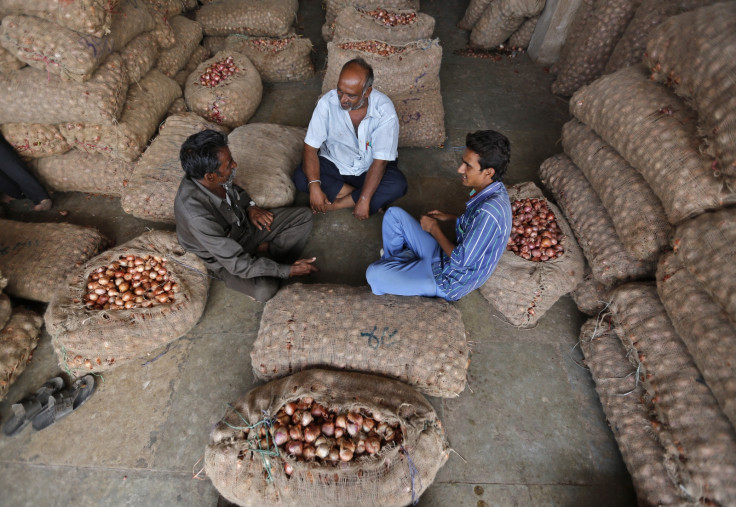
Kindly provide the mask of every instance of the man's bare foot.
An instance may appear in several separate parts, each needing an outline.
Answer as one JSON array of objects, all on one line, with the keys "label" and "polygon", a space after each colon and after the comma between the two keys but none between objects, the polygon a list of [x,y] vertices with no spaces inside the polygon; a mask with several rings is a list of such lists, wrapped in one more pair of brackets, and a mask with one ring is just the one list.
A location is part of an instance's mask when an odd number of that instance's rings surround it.
[{"label": "man's bare foot", "polygon": [[351,194],[348,194],[343,197],[338,197],[330,204],[325,207],[326,211],[333,211],[343,209],[353,208],[355,205]]},{"label": "man's bare foot", "polygon": [[50,210],[53,204],[51,200],[52,199],[45,199],[38,203],[39,204],[34,205],[32,209],[35,211],[43,211]]}]

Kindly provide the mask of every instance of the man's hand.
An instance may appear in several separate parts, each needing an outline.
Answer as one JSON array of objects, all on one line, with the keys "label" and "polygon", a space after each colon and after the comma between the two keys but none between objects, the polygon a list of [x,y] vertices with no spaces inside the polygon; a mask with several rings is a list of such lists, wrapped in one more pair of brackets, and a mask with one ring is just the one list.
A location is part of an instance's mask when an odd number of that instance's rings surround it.
[{"label": "man's hand", "polygon": [[247,210],[248,217],[253,225],[260,230],[264,228],[269,231],[274,218],[273,214],[269,211],[265,209],[261,208],[257,206],[250,206]]},{"label": "man's hand", "polygon": [[314,214],[315,213],[323,213],[327,212],[326,207],[332,204],[329,200],[326,195],[322,190],[319,184],[316,183],[309,186],[310,202],[310,206]]},{"label": "man's hand", "polygon": [[434,236],[433,230],[439,230],[439,223],[438,219],[428,214],[422,216],[420,220],[420,224],[423,230],[429,233]]},{"label": "man's hand", "polygon": [[427,213],[427,216],[434,218],[437,220],[442,221],[456,220],[458,216],[451,214],[447,213],[436,210],[432,210]]},{"label": "man's hand", "polygon": [[313,264],[316,260],[316,257],[313,257],[309,259],[300,259],[296,261],[292,264],[290,272],[288,277],[303,276],[308,275],[319,270],[317,266]]},{"label": "man's hand", "polygon": [[370,203],[369,199],[361,197],[355,205],[353,213],[356,219],[361,220],[361,221],[369,218],[370,214]]}]

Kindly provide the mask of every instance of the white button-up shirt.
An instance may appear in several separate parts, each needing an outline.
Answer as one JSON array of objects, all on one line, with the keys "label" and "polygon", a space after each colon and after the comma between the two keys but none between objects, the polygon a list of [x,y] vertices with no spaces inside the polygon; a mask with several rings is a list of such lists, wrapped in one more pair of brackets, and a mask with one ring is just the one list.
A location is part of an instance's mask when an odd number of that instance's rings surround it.
[{"label": "white button-up shirt", "polygon": [[368,107],[366,115],[359,125],[357,137],[348,111],[342,109],[336,90],[332,90],[325,94],[318,102],[311,119],[304,142],[310,146],[320,150],[319,155],[331,160],[343,175],[361,175],[368,170],[374,159],[392,161],[397,158],[399,125],[398,118],[391,100],[385,94],[373,89],[368,98]]}]

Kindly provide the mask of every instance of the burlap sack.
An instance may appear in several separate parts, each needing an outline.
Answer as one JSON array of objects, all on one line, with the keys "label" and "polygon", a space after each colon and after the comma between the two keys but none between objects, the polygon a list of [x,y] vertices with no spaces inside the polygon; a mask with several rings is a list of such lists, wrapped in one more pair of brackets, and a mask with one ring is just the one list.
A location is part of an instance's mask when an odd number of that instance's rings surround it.
[{"label": "burlap sack", "polygon": [[665,87],[649,79],[646,69],[641,65],[626,68],[606,76],[577,91],[570,101],[570,113],[590,127],[609,144],[641,174],[661,201],[670,223],[675,224],[708,210],[736,202],[736,194],[723,183],[729,183],[715,174],[712,168],[713,159],[699,152],[694,114],[681,99]]},{"label": "burlap sack", "polygon": [[68,153],[36,159],[30,162],[31,170],[44,186],[59,191],[71,191],[120,196],[132,176],[134,164],[121,159],[116,159],[102,154],[73,149]]},{"label": "burlap sack", "polygon": [[[73,271],[64,283],[57,287],[44,316],[46,327],[52,338],[52,342],[62,368],[76,376],[91,372],[101,372],[134,359],[142,357],[184,335],[196,324],[204,311],[209,285],[205,264],[195,255],[187,252],[179,245],[175,232],[150,231],[124,244],[108,250],[88,261],[83,268]],[[108,265],[128,254],[139,256],[150,255],[165,258],[170,280],[179,285],[179,291],[171,302],[150,307],[124,310],[87,310],[82,300],[87,291],[88,276],[97,268]]]},{"label": "burlap sack", "polygon": [[0,329],[2,329],[8,321],[12,312],[12,307],[11,302],[9,297],[5,294],[0,293]]},{"label": "burlap sack", "polygon": [[650,413],[654,410],[644,390],[638,382],[635,369],[626,357],[626,352],[608,320],[589,319],[582,327],[580,335],[581,348],[594,381],[605,414],[632,479],[640,505],[688,505],[697,501],[680,488],[681,483],[678,479],[679,462],[668,455],[659,440],[672,440],[661,433],[669,431]]},{"label": "burlap sack", "polygon": [[576,16],[583,18],[580,23],[576,20],[570,29],[558,61],[555,65],[556,79],[551,86],[551,91],[557,95],[570,96],[580,87],[589,83],[601,76],[613,50],[626,28],[641,0],[584,0]]},{"label": "burlap sack", "polygon": [[162,13],[168,18],[170,19],[179,14],[186,8],[191,8],[196,7],[196,1],[194,6],[191,6],[191,0],[138,0],[141,1],[150,8]]},{"label": "burlap sack", "polygon": [[43,124],[15,123],[8,123],[0,127],[3,136],[21,156],[33,158],[43,157],[53,155],[62,154],[70,150],[71,148],[60,132],[56,125]]},{"label": "burlap sack", "polygon": [[185,67],[177,73],[174,79],[183,91],[185,86],[187,77],[202,63],[211,57],[212,55],[208,49],[202,45],[198,45],[190,57]]},{"label": "burlap sack", "polygon": [[736,2],[724,2],[698,9],[669,19],[652,32],[647,48],[647,59],[655,80],[672,84],[677,94],[687,99],[692,108],[697,112],[700,132],[709,141],[708,152],[716,158],[718,169],[729,176],[736,176],[736,69]]},{"label": "burlap sack", "polygon": [[471,31],[483,13],[494,0],[470,0],[469,4],[462,19],[458,22],[457,27],[463,30]]},{"label": "burlap sack", "polygon": [[167,12],[167,5],[159,3],[157,0],[144,0],[154,21],[154,27],[153,32],[158,44],[161,49],[167,49],[173,47],[176,43],[174,32],[169,22],[170,17]]},{"label": "burlap sack", "polygon": [[629,165],[614,149],[587,126],[574,119],[563,126],[562,143],[565,152],[581,171],[596,192],[611,218],[618,236],[628,252],[637,259],[655,262],[663,250],[668,247],[672,228],[668,222],[661,202],[638,171]]},{"label": "burlap sack", "polygon": [[[504,316],[511,324],[521,327],[533,326],[560,297],[572,291],[582,282],[584,270],[584,256],[574,238],[573,233],[559,209],[548,201],[549,209],[553,212],[564,235],[560,243],[564,248],[564,254],[557,258],[542,262],[529,261],[508,250],[504,251],[495,270],[490,277],[480,288],[480,292],[488,302]],[[527,182],[508,187],[509,198],[511,202],[528,198],[544,199],[544,195],[534,183]]]},{"label": "burlap sack", "polygon": [[660,260],[657,272],[657,290],[674,326],[723,411],[736,429],[736,364],[732,361],[736,354],[736,328],[723,311],[701,287],[697,280],[681,265],[676,255],[668,252]]},{"label": "burlap sack", "polygon": [[399,120],[399,147],[443,147],[446,136],[444,121],[445,113],[441,95],[439,90],[432,90],[421,93],[414,93],[406,95],[396,95],[391,97]]},{"label": "burlap sack", "polygon": [[121,53],[130,83],[136,83],[152,69],[156,64],[158,60],[160,51],[154,32],[148,32],[138,36],[125,46]]},{"label": "burlap sack", "polygon": [[301,162],[303,151],[306,129],[272,124],[253,123],[236,128],[228,136],[228,146],[238,166],[235,182],[245,190],[260,207],[268,208],[293,205],[296,190],[291,178],[297,165]]},{"label": "burlap sack", "polygon": [[526,19],[522,24],[509,38],[509,45],[513,48],[524,49],[525,51],[528,47],[534,32],[540,16],[538,15]]},{"label": "burlap sack", "polygon": [[370,14],[371,10],[360,9],[353,7],[348,7],[340,11],[335,21],[335,26],[333,36],[333,41],[338,42],[353,40],[377,40],[393,44],[403,44],[421,39],[431,39],[435,24],[435,19],[427,14],[409,10],[398,10],[389,12],[401,14],[417,14],[413,23],[406,25],[389,26]]},{"label": "burlap sack", "polygon": [[540,167],[540,179],[562,210],[590,266],[595,279],[608,287],[627,280],[653,278],[656,263],[638,260],[628,253],[618,237],[610,217],[595,191],[582,173],[570,160],[566,155],[560,154],[546,160]]},{"label": "burlap sack", "polygon": [[171,48],[162,50],[159,56],[157,67],[161,72],[168,76],[173,78],[177,73],[185,67],[202,40],[202,29],[199,24],[183,16],[176,16],[170,20],[170,24],[174,32],[176,41],[175,45]]},{"label": "burlap sack", "polygon": [[19,307],[13,311],[11,316],[0,332],[0,401],[6,396],[10,386],[22,372],[31,358],[32,353],[38,342],[43,319],[35,312]]},{"label": "burlap sack", "polygon": [[156,132],[159,125],[164,118],[172,102],[183,93],[177,83],[154,68],[145,75],[138,83],[134,83],[130,86],[124,108],[118,124],[113,126],[82,123],[66,123],[60,125],[60,131],[69,144],[90,153],[100,153],[113,158],[118,158],[131,162],[136,160],[145,149],[149,141]]},{"label": "burlap sack", "polygon": [[203,28],[205,35],[227,35],[237,33],[260,36],[281,36],[287,33],[295,21],[298,8],[298,0],[216,0],[201,7],[195,14],[195,19]]},{"label": "burlap sack", "polygon": [[4,290],[7,285],[8,281],[7,278],[2,275],[2,271],[0,269],[0,294]]},{"label": "burlap sack", "polygon": [[25,66],[25,62],[19,60],[10,52],[4,48],[0,46],[0,73],[9,73],[19,69]]},{"label": "burlap sack", "polygon": [[314,74],[314,67],[311,59],[312,45],[311,40],[294,35],[284,38],[261,38],[235,34],[227,37],[224,50],[238,52],[248,57],[256,68],[264,82],[283,82],[310,79]]},{"label": "burlap sack", "polygon": [[102,37],[108,32],[112,19],[112,13],[118,9],[119,0],[76,0],[72,1],[58,0],[1,0],[0,5],[0,14],[26,14],[51,21],[81,34]]},{"label": "burlap sack", "polygon": [[323,4],[326,10],[326,23],[332,24],[340,12],[347,7],[358,7],[365,10],[370,10],[378,8],[383,8],[389,10],[409,10],[420,11],[420,0],[325,0]]},{"label": "burlap sack", "polygon": [[127,185],[123,190],[121,202],[124,211],[140,218],[167,223],[174,223],[174,200],[184,173],[180,163],[179,156],[181,146],[190,135],[206,129],[213,129],[226,134],[229,130],[214,123],[208,122],[194,113],[187,113],[168,117],[161,127],[159,133],[137,162],[133,173]]},{"label": "burlap sack", "polygon": [[125,66],[119,54],[112,53],[89,81],[81,83],[71,81],[65,82],[58,76],[48,74],[44,71],[30,67],[23,68],[10,74],[0,74],[0,124],[9,123],[43,123],[50,124],[71,121],[112,124],[120,117],[128,88],[128,82]]},{"label": "burlap sack", "polygon": [[322,94],[336,88],[343,65],[353,58],[361,57],[374,68],[374,87],[390,97],[440,89],[439,73],[442,56],[442,49],[438,39],[418,41],[399,46],[391,46],[392,54],[381,54],[369,51],[350,49],[351,45],[363,43],[382,44],[377,41],[348,41],[340,43],[331,42],[327,44],[328,54],[328,63],[322,86]]},{"label": "burlap sack", "polygon": [[208,49],[211,54],[215,54],[225,49],[225,46],[228,35],[223,36],[205,36],[203,39],[203,44],[206,49]]},{"label": "burlap sack", "polygon": [[577,307],[582,313],[593,316],[597,315],[606,308],[609,299],[607,287],[598,281],[593,277],[592,272],[588,272],[587,268],[582,282],[578,286],[570,295]]},{"label": "burlap sack", "polygon": [[281,290],[265,305],[258,336],[251,352],[254,375],[261,380],[270,380],[310,368],[323,367],[377,374],[400,380],[431,396],[456,397],[465,389],[467,369],[470,361],[464,326],[459,311],[444,300],[431,298],[373,295],[368,287],[353,287],[325,284],[292,284]]},{"label": "burlap sack", "polygon": [[495,0],[488,6],[472,29],[469,40],[472,46],[490,49],[494,48],[502,44],[523,25],[527,18],[539,15],[544,7],[546,0]]},{"label": "burlap sack", "polygon": [[181,97],[175,100],[171,105],[167,113],[167,117],[175,115],[183,114],[188,112],[185,100]]},{"label": "burlap sack", "polygon": [[15,56],[29,65],[52,74],[59,74],[64,80],[85,81],[90,79],[97,68],[113,51],[120,51],[135,37],[154,28],[154,22],[147,9],[134,0],[124,0],[115,10],[110,34],[100,38],[89,35],[85,36],[52,22],[26,15],[10,16],[3,19],[0,34],[0,43]]},{"label": "burlap sack", "polygon": [[[225,50],[218,53],[198,66],[195,70],[186,80],[184,93],[188,108],[208,120],[227,127],[232,128],[245,124],[254,114],[261,102],[263,87],[260,75],[248,57],[240,53]],[[238,71],[221,81],[214,87],[203,86],[200,82],[200,77],[209,65],[223,61],[229,56],[233,56],[233,61]]]},{"label": "burlap sack", "polygon": [[26,223],[0,218],[0,269],[9,282],[4,292],[12,296],[48,303],[54,290],[61,285],[70,271],[80,266],[104,247],[107,243],[107,239],[95,229],[60,223]]},{"label": "burlap sack", "polygon": [[[311,507],[330,505],[369,505],[398,506],[409,505],[431,485],[439,469],[448,458],[449,449],[441,422],[430,404],[412,388],[394,380],[352,372],[308,370],[254,389],[231,405],[210,435],[210,442],[205,451],[205,472],[223,497],[239,505],[248,506],[274,505],[278,504]],[[257,453],[258,441],[246,439],[242,427],[255,424],[274,415],[288,402],[307,396],[328,407],[339,410],[360,410],[380,415],[387,422],[400,424],[404,438],[402,446],[388,446],[378,454],[337,466],[300,462],[285,454],[269,455]],[[289,463],[294,471],[290,477],[284,473],[284,463]]]},{"label": "burlap sack", "polygon": [[637,367],[655,406],[658,419],[670,429],[674,445],[666,450],[683,465],[682,486],[693,497],[706,499],[717,504],[730,505],[736,500],[736,433],[719,406],[673,326],[657,295],[657,289],[653,283],[630,283],[616,288],[612,293],[612,310],[617,332],[631,360]]}]

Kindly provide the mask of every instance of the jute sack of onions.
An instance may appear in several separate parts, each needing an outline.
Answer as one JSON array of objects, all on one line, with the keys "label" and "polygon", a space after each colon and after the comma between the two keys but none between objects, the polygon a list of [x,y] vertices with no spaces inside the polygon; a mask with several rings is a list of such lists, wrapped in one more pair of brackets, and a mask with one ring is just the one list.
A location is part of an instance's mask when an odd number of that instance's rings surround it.
[{"label": "jute sack of onions", "polygon": [[153,32],[148,32],[138,36],[125,46],[121,53],[130,83],[136,83],[153,68],[158,60],[160,50]]},{"label": "jute sack of onions", "polygon": [[195,71],[198,66],[212,56],[209,50],[205,47],[201,45],[198,45],[190,57],[184,68],[177,73],[174,79],[183,91],[186,84],[186,81],[190,74]]},{"label": "jute sack of onions", "polygon": [[173,47],[176,42],[174,32],[169,22],[170,16],[167,12],[167,6],[160,3],[156,0],[144,0],[149,11],[154,20],[154,26],[153,33],[160,48],[165,49]]},{"label": "jute sack of onions", "polygon": [[188,111],[185,100],[181,97],[173,102],[170,107],[167,113],[167,117],[182,114],[189,112]]},{"label": "jute sack of onions", "polygon": [[137,83],[131,84],[119,123],[115,125],[98,125],[86,123],[66,123],[60,125],[61,132],[69,144],[88,152],[100,153],[113,158],[119,158],[131,162],[137,159],[144,150],[166,114],[172,102],[183,93],[177,83],[154,68]]},{"label": "jute sack of onions", "polygon": [[7,295],[2,293],[2,290],[6,287],[8,282],[7,279],[2,276],[2,273],[0,273],[0,330],[4,327],[10,317],[12,310],[10,299]]},{"label": "jute sack of onions", "polygon": [[603,77],[576,92],[570,102],[571,114],[590,127],[640,173],[661,201],[670,223],[675,224],[711,209],[716,209],[736,202],[735,184],[713,169],[714,159],[699,152],[695,114],[685,103],[666,87],[650,80],[644,65],[636,65]]},{"label": "jute sack of onions", "polygon": [[205,36],[203,39],[203,44],[205,48],[209,50],[211,54],[214,54],[221,51],[225,49],[226,40],[230,35],[226,35],[222,36]]},{"label": "jute sack of onions", "polygon": [[326,0],[323,4],[326,10],[326,21],[329,25],[333,23],[341,11],[347,7],[358,7],[366,10],[370,10],[382,8],[388,10],[407,10],[420,11],[420,0]]},{"label": "jute sack of onions", "polygon": [[29,164],[31,170],[44,186],[59,191],[71,191],[120,196],[132,176],[134,164],[121,159],[117,159],[98,153],[89,153],[82,150],[74,149],[64,154],[34,159]]},{"label": "jute sack of onions", "polygon": [[161,72],[168,76],[173,78],[180,70],[184,68],[194,52],[199,45],[202,39],[202,29],[199,24],[181,15],[173,17],[169,22],[174,32],[176,43],[172,48],[162,50],[159,56],[157,67]]},{"label": "jute sack of onions", "polygon": [[672,440],[666,451],[681,464],[685,472],[680,475],[685,491],[693,492],[696,498],[704,498],[717,504],[729,505],[736,501],[736,483],[733,479],[736,473],[736,432],[721,409],[681,339],[677,334],[657,294],[654,283],[629,283],[612,290],[612,313],[617,332],[638,375],[653,402],[658,418],[670,431]]},{"label": "jute sack of onions", "polygon": [[45,302],[49,301],[55,288],[62,285],[68,273],[76,267],[80,266],[108,244],[107,239],[95,229],[60,223],[26,223],[0,218],[0,270],[9,280],[5,292],[11,296]]},{"label": "jute sack of onions", "polygon": [[488,6],[472,29],[470,36],[470,44],[473,46],[491,49],[503,44],[507,39],[523,25],[527,18],[539,15],[544,7],[547,0],[496,0]]},{"label": "jute sack of onions", "polygon": [[214,123],[208,122],[193,112],[168,117],[159,130],[159,134],[148,147],[137,162],[128,184],[124,187],[121,200],[122,207],[125,212],[144,219],[174,224],[174,200],[184,173],[180,163],[179,155],[181,146],[190,135],[206,129],[213,129],[226,134],[230,131]]},{"label": "jute sack of onions", "polygon": [[560,154],[547,159],[540,167],[540,179],[563,212],[591,268],[594,278],[606,286],[610,287],[625,281],[639,279],[651,279],[656,268],[654,262],[641,261],[628,253],[617,234],[611,218],[597,194],[580,170],[574,165],[566,155]]},{"label": "jute sack of onions", "polygon": [[71,149],[68,143],[61,134],[57,125],[31,123],[8,123],[0,126],[3,136],[21,156],[35,158],[61,154],[65,153]]},{"label": "jute sack of onions", "polygon": [[191,4],[191,0],[142,0],[142,2],[150,8],[162,13],[169,19],[170,19],[179,14],[187,7],[191,8],[187,4]]},{"label": "jute sack of onions", "polygon": [[417,392],[403,383],[382,377],[352,372],[338,372],[315,369],[298,373],[254,389],[232,404],[210,435],[210,442],[205,451],[205,472],[222,496],[238,505],[249,506],[284,504],[309,506],[338,505],[367,505],[400,506],[414,504],[434,480],[437,472],[448,458],[449,449],[441,422],[431,405]]},{"label": "jute sack of onions", "polygon": [[677,255],[670,252],[661,258],[657,272],[657,290],[674,326],[723,411],[736,428],[736,364],[732,361],[736,354],[736,327],[729,317],[701,286],[699,282],[680,263]]},{"label": "jute sack of onions", "polygon": [[48,74],[44,71],[30,67],[26,67],[9,74],[0,74],[0,124],[9,123],[43,123],[50,124],[71,121],[77,121],[113,125],[120,116],[128,89],[128,80],[124,62],[118,53],[112,53],[90,80],[82,83],[71,81],[63,82],[59,76]]},{"label": "jute sack of onions", "polygon": [[589,368],[604,411],[634,485],[639,503],[643,505],[684,505],[697,502],[680,487],[681,483],[678,479],[679,462],[669,455],[663,446],[672,441],[670,433],[653,414],[653,407],[650,399],[638,380],[635,367],[630,364],[624,349],[609,320],[590,319],[582,327],[580,334],[580,344],[585,357],[585,363]]},{"label": "jute sack of onions", "polygon": [[314,68],[311,58],[312,44],[309,39],[292,35],[282,38],[254,37],[236,34],[227,37],[224,50],[238,52],[248,57],[258,71],[263,81],[268,82],[284,82],[308,79],[314,75]]},{"label": "jute sack of onions", "polygon": [[416,297],[374,296],[368,288],[326,284],[293,284],[282,289],[265,305],[258,335],[250,356],[256,379],[269,380],[314,367],[327,367],[382,375],[400,380],[429,396],[457,397],[465,388],[469,356],[469,349],[461,316],[457,309],[443,300]]},{"label": "jute sack of onions", "polygon": [[480,18],[486,9],[494,0],[470,0],[468,7],[467,7],[463,17],[457,24],[458,28],[468,31],[472,30],[472,29]]},{"label": "jute sack of onions", "polygon": [[347,7],[340,11],[335,21],[333,41],[338,42],[357,39],[370,40],[377,40],[393,44],[401,44],[423,39],[430,39],[434,30],[435,19],[427,14],[409,10],[387,10],[386,8],[362,9],[355,7]]},{"label": "jute sack of onions", "polygon": [[204,264],[196,255],[185,252],[179,244],[175,232],[161,231],[150,231],[122,245],[106,251],[87,262],[83,268],[75,270],[55,291],[45,314],[45,324],[62,368],[77,376],[85,373],[103,371],[143,356],[187,333],[199,320],[206,304],[209,281]]},{"label": "jute sack of onions", "polygon": [[555,65],[556,78],[551,87],[552,92],[559,95],[570,96],[580,87],[589,83],[601,76],[614,48],[621,37],[641,0],[585,0],[575,17],[583,16],[583,24],[575,23],[571,28],[558,61]]},{"label": "jute sack of onions", "polygon": [[29,310],[20,307],[12,311],[12,315],[0,332],[0,401],[4,398],[10,386],[24,370],[39,340],[40,329],[44,322],[41,316]]},{"label": "jute sack of onions", "polygon": [[372,40],[333,42],[328,43],[328,64],[322,86],[322,94],[336,88],[342,66],[353,58],[361,57],[374,68],[374,87],[390,97],[440,89],[439,73],[442,55],[442,49],[438,39],[417,41],[401,45],[392,45]]},{"label": "jute sack of onions", "polygon": [[0,46],[0,73],[10,73],[23,67],[27,64],[19,60],[10,52],[4,48]]},{"label": "jute sack of onions", "polygon": [[606,142],[587,126],[574,119],[563,126],[562,143],[565,152],[585,176],[598,195],[612,220],[618,236],[629,253],[636,258],[647,261],[656,261],[663,250],[668,247],[672,229],[668,222],[661,202],[638,171],[632,167]]},{"label": "jute sack of onions", "polygon": [[507,188],[511,203],[513,226],[508,245],[491,277],[480,288],[481,295],[513,325],[522,327],[533,326],[559,298],[575,289],[582,282],[584,267],[584,258],[570,228],[559,210],[550,202],[545,199],[540,189],[530,181]]},{"label": "jute sack of onions", "polygon": [[295,21],[298,8],[298,0],[216,0],[201,7],[195,14],[195,20],[203,27],[205,35],[226,35],[238,33],[261,36],[281,36],[287,34]]},{"label": "jute sack of onions", "polygon": [[209,121],[231,128],[245,124],[254,114],[261,102],[263,87],[260,75],[248,57],[239,53],[225,50],[216,54],[210,59],[199,65],[187,79],[185,86],[185,99],[190,110],[198,114]]},{"label": "jute sack of onions", "polygon": [[391,96],[400,124],[398,147],[432,147],[443,146],[446,136],[444,121],[445,113],[441,95],[439,90],[433,90],[416,94]]},{"label": "jute sack of onions", "polygon": [[514,48],[527,49],[531,40],[540,16],[527,17],[522,24],[509,38],[509,45]]},{"label": "jute sack of onions", "polygon": [[683,96],[698,115],[699,131],[707,140],[706,149],[716,160],[716,169],[732,177],[736,176],[736,82],[733,77],[736,72],[736,5],[732,2],[722,2],[670,18],[654,30],[647,46],[646,60],[652,70],[652,78],[670,84],[678,95]]},{"label": "jute sack of onions", "polygon": [[228,146],[238,166],[235,183],[245,189],[258,206],[268,208],[287,206],[293,204],[296,189],[291,178],[297,165],[301,162],[306,132],[303,128],[269,124],[253,123],[236,128],[228,136]]},{"label": "jute sack of onions", "polygon": [[120,51],[135,37],[154,28],[154,22],[147,9],[133,0],[124,0],[114,15],[110,34],[103,37],[83,36],[76,32],[52,22],[25,15],[7,17],[3,19],[0,34],[0,43],[19,59],[34,67],[53,74],[59,74],[64,80],[87,81],[102,62],[114,51]]},{"label": "jute sack of onions", "polygon": [[51,21],[81,34],[101,37],[109,32],[113,12],[118,9],[119,0],[76,0],[72,1],[48,0],[3,0],[0,6],[0,11],[7,14],[26,14]]},{"label": "jute sack of onions", "polygon": [[607,305],[609,299],[608,294],[608,288],[603,284],[594,278],[587,264],[583,280],[578,286],[570,295],[577,307],[582,313],[593,316],[598,315]]}]

